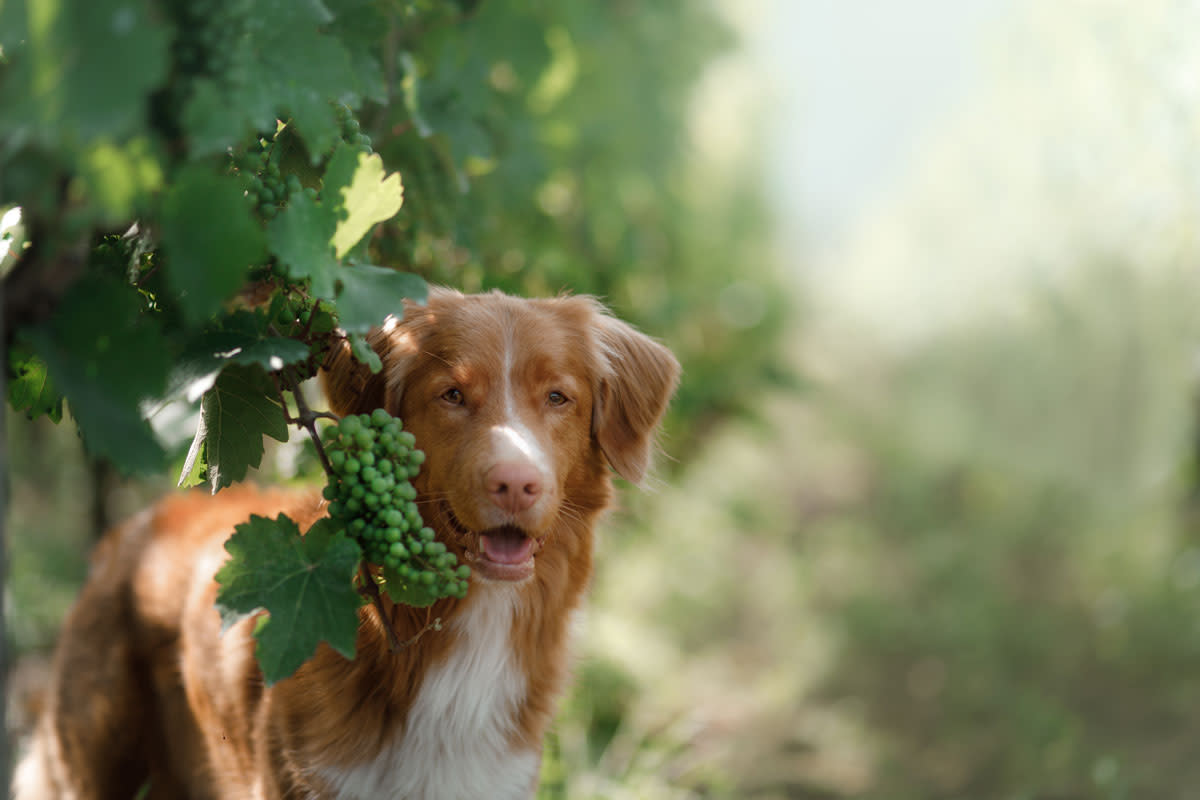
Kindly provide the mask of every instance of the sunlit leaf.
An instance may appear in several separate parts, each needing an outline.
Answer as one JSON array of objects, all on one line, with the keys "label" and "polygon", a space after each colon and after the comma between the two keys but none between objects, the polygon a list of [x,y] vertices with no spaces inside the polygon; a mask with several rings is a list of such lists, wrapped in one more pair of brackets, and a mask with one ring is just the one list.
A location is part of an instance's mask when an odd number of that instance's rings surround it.
[{"label": "sunlit leaf", "polygon": [[46,364],[25,347],[14,347],[10,350],[9,359],[10,376],[8,384],[9,402],[14,409],[24,413],[32,419],[46,414],[55,424],[61,420],[62,412],[62,397],[54,387],[50,380]]},{"label": "sunlit leaf", "polygon": [[322,199],[324,203],[338,209],[341,213],[332,240],[337,258],[343,258],[375,224],[391,218],[398,212],[403,202],[403,187],[399,173],[386,175],[382,160],[377,154],[357,153],[353,148],[343,145],[336,151],[326,172],[325,183],[322,189]]},{"label": "sunlit leaf", "polygon": [[94,141],[82,155],[79,162],[79,175],[76,185],[77,190],[95,205],[100,219],[110,223],[120,222],[148,203],[150,196],[162,186],[164,176],[162,166],[153,151],[149,139],[139,137],[120,145],[106,140]]}]

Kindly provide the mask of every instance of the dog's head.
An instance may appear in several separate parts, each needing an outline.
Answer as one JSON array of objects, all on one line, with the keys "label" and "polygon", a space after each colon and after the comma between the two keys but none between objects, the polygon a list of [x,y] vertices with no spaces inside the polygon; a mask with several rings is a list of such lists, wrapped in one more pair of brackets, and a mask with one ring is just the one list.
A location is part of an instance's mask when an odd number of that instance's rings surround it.
[{"label": "dog's head", "polygon": [[332,353],[322,377],[331,409],[342,416],[381,407],[401,418],[427,459],[415,482],[423,516],[486,580],[521,581],[534,574],[536,557],[547,538],[568,521],[586,519],[608,504],[612,492],[607,467],[636,484],[644,478],[654,449],[655,433],[678,380],[679,365],[668,349],[609,315],[593,298],[581,297],[529,300],[500,294],[468,295],[435,288],[424,306],[406,303],[402,320],[390,319],[367,337],[384,365],[374,376],[351,356],[347,345]]}]

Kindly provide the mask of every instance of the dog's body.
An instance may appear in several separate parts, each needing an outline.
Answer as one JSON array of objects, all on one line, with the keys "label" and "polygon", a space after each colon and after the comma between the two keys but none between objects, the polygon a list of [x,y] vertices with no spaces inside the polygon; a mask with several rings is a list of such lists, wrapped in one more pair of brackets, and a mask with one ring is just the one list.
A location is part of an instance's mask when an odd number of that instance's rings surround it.
[{"label": "dog's body", "polygon": [[[63,630],[45,711],[15,781],[17,800],[131,798],[148,784],[150,798],[370,798],[374,800],[455,800],[529,798],[536,788],[542,738],[566,678],[568,636],[591,572],[593,525],[612,497],[608,466],[636,483],[645,473],[657,426],[677,380],[678,365],[666,349],[608,316],[587,297],[532,301],[497,294],[468,296],[437,289],[426,307],[409,306],[402,322],[385,325],[369,337],[385,366],[375,377],[342,351],[331,359],[323,379],[330,406],[341,415],[383,407],[402,418],[428,458],[415,483],[423,516],[441,540],[474,570],[465,600],[441,600],[429,610],[387,605],[390,623],[401,639],[416,639],[399,653],[390,651],[381,618],[372,606],[361,609],[356,658],[348,661],[324,645],[291,677],[265,689],[254,656],[251,619],[221,633],[212,576],[225,557],[224,540],[249,515],[289,514],[303,529],[325,513],[317,495],[232,488],[214,497],[175,496],[110,533],[95,552],[92,574]],[[420,633],[437,616],[444,628]]]}]

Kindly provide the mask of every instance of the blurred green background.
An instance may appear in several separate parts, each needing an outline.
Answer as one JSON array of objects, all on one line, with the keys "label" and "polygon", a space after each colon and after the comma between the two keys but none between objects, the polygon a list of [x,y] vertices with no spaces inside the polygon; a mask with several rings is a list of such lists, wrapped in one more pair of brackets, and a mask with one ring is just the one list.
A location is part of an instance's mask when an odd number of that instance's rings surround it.
[{"label": "blurred green background", "polygon": [[[543,75],[537,166],[509,165],[540,210],[523,229],[487,227],[470,234],[479,260],[427,255],[426,275],[465,288],[598,291],[623,315],[670,343],[685,361],[684,388],[668,426],[657,484],[645,493],[626,488],[604,534],[575,684],[551,735],[541,798],[822,798],[1047,800],[1193,797],[1200,773],[1194,750],[1200,738],[1200,487],[1196,419],[1200,86],[1200,10],[1186,2],[918,3],[883,12],[873,4],[723,3],[620,4],[623,14],[569,13],[546,38],[553,66]],[[14,669],[10,729],[23,725],[23,702],[79,581],[97,515],[127,513],[172,484],[129,484],[86,460],[71,430],[11,418],[9,633],[24,658]],[[478,219],[490,191],[513,190],[499,178],[446,212]],[[302,457],[282,446],[260,480],[291,480]]]}]

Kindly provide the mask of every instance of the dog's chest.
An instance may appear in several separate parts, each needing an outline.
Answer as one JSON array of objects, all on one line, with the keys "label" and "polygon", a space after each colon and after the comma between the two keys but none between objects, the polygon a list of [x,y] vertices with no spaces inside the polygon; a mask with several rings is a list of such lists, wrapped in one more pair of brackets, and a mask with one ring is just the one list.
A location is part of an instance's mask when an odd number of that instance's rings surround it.
[{"label": "dog's chest", "polygon": [[486,587],[493,590],[478,599],[447,633],[456,633],[461,637],[446,659],[427,673],[408,715],[405,729],[371,761],[344,769],[326,768],[321,772],[339,800],[465,800],[469,798],[524,799],[532,796],[541,756],[533,750],[514,750],[511,744],[519,705],[525,697],[527,682],[511,650],[511,631],[516,598],[515,587]]}]

